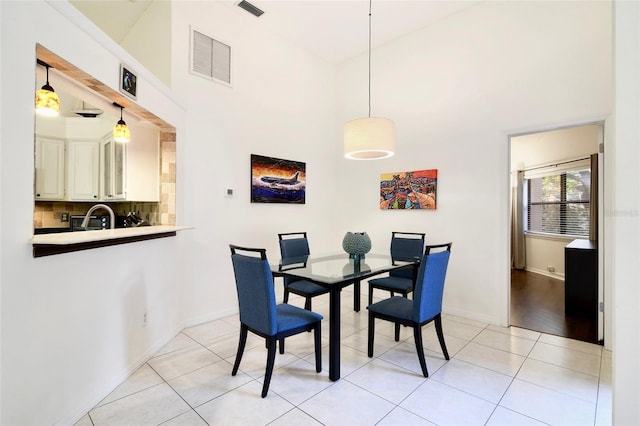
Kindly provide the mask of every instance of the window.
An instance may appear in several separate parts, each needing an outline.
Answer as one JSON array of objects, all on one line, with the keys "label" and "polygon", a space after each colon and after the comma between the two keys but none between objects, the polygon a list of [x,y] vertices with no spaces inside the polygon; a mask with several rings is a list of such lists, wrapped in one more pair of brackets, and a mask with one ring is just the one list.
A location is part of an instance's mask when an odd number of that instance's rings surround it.
[{"label": "window", "polygon": [[589,237],[590,212],[591,174],[589,167],[572,170],[567,170],[561,173],[526,179],[527,203],[527,231],[560,235],[580,236]]}]

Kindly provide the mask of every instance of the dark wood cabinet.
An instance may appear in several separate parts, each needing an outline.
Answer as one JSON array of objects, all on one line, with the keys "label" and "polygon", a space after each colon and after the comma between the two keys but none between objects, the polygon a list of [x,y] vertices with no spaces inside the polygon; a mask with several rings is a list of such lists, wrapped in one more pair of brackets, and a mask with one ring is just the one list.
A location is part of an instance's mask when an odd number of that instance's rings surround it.
[{"label": "dark wood cabinet", "polygon": [[597,321],[598,309],[598,261],[597,242],[586,240],[576,239],[565,247],[565,313],[570,314],[583,316],[593,320]]}]

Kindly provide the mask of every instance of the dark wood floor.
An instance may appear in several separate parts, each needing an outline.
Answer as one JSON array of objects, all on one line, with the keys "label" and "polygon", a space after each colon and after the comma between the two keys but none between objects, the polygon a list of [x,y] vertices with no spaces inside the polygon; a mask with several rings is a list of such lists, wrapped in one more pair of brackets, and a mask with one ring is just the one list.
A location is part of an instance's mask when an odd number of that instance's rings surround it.
[{"label": "dark wood floor", "polygon": [[511,276],[511,325],[546,333],[594,343],[598,343],[597,336],[597,317],[593,319],[570,315],[565,315],[564,306],[564,281],[548,277],[543,275],[525,271],[512,269]]}]

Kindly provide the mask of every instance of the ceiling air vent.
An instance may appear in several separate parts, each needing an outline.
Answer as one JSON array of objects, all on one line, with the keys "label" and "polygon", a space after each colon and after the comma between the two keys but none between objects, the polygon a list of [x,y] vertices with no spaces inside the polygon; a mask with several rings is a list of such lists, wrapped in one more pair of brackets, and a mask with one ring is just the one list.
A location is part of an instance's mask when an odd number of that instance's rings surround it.
[{"label": "ceiling air vent", "polygon": [[245,0],[241,0],[237,5],[241,8],[248,12],[257,17],[259,17],[265,12],[260,9],[254,5]]}]

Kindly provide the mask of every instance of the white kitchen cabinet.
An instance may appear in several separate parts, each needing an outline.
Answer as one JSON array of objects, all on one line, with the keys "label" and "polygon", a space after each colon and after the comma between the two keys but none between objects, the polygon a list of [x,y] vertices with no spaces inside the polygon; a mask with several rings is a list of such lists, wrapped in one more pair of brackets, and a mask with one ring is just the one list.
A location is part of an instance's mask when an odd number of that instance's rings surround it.
[{"label": "white kitchen cabinet", "polygon": [[160,152],[159,131],[140,126],[132,134],[132,140],[128,143],[118,143],[113,140],[111,131],[100,139],[58,139],[54,137],[40,136],[36,137],[36,163],[35,201],[97,201],[114,202],[121,201],[160,202]]},{"label": "white kitchen cabinet", "polygon": [[101,196],[104,201],[121,200],[127,199],[126,170],[126,144],[120,143],[114,141],[111,132],[103,137],[101,143],[103,172],[102,177],[102,187]]},{"label": "white kitchen cabinet", "polygon": [[69,140],[68,143],[68,160],[67,164],[68,182],[68,195],[67,199],[70,201],[99,201],[100,173],[100,143],[95,141]]},{"label": "white kitchen cabinet", "polygon": [[65,196],[65,141],[56,139],[45,138],[37,137],[36,142],[35,169],[35,200],[64,200]]},{"label": "white kitchen cabinet", "polygon": [[141,126],[131,129],[131,141],[126,144],[126,188],[127,190],[126,199],[131,201],[148,202],[159,202],[160,198],[160,148],[159,133],[157,128],[152,128]]}]

